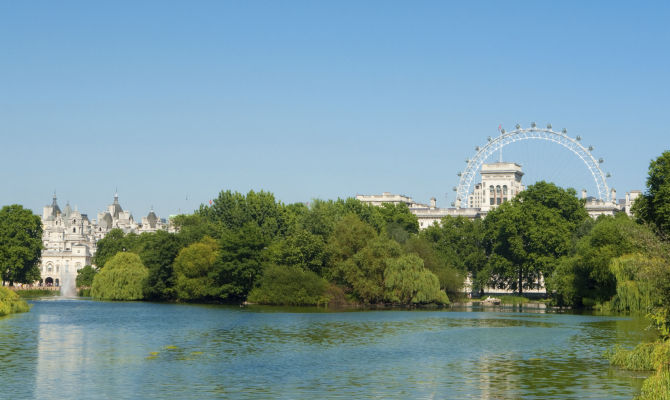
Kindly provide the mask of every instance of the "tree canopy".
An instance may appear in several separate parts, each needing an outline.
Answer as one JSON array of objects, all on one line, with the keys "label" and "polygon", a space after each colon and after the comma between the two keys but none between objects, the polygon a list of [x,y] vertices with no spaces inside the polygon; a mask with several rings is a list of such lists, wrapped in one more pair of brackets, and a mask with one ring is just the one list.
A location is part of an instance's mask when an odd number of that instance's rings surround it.
[{"label": "tree canopy", "polygon": [[137,254],[129,252],[120,252],[109,259],[101,270],[94,276],[91,292],[91,296],[98,299],[107,300],[142,300],[144,296],[143,292],[144,282],[147,278],[149,273],[148,269],[143,265],[141,259]]},{"label": "tree canopy", "polygon": [[11,205],[0,208],[0,265],[0,278],[11,285],[15,282],[24,283],[31,283],[40,279],[39,265],[41,256],[42,244],[42,227],[40,217],[19,205]]},{"label": "tree canopy", "polygon": [[648,223],[655,227],[659,233],[665,237],[670,233],[670,151],[665,151],[656,159],[651,161],[649,168],[648,177],[646,183],[647,191],[635,201],[633,208],[634,213],[638,219],[642,222]]}]

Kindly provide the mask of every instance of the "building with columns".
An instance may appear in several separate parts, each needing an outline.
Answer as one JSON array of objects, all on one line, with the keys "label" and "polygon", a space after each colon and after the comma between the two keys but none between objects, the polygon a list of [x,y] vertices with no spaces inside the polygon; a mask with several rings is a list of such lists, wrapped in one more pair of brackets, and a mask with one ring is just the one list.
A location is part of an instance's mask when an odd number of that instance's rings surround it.
[{"label": "building with columns", "polygon": [[68,202],[62,210],[58,204],[55,193],[51,204],[44,207],[42,216],[43,234],[43,248],[40,267],[41,276],[40,284],[51,286],[61,286],[76,279],[77,271],[87,265],[91,265],[93,257],[96,251],[96,243],[101,239],[111,230],[116,228],[120,229],[125,233],[132,233],[154,232],[158,230],[167,230],[168,226],[166,221],[157,217],[152,209],[147,216],[142,218],[142,223],[136,223],[131,213],[123,210],[118,199],[118,194],[115,194],[113,202],[103,211],[97,214],[98,219],[90,220],[87,215],[78,211],[76,207],[72,209]]}]

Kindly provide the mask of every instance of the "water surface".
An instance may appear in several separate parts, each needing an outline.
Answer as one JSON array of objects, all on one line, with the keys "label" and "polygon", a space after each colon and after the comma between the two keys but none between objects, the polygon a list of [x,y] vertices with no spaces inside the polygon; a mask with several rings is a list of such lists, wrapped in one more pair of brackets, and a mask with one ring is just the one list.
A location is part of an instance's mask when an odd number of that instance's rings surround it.
[{"label": "water surface", "polygon": [[626,317],[546,313],[522,308],[499,311],[468,309],[441,311],[392,311],[324,312],[319,310],[182,305],[134,302],[121,303],[80,300],[47,299],[34,301],[32,312],[0,318],[0,374],[4,393],[13,393],[14,398],[56,399],[70,398],[103,399],[136,399],[271,398],[302,399],[328,398],[513,399],[630,399],[638,390],[643,377],[610,367],[601,354],[615,343],[631,346],[643,338],[645,321]]}]

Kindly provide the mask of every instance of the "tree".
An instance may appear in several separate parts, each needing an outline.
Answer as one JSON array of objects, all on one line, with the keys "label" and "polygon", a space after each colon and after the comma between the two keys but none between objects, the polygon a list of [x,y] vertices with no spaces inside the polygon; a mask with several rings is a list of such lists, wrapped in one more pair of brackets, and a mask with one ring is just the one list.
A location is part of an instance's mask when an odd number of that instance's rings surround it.
[{"label": "tree", "polygon": [[371,240],[361,249],[352,256],[337,263],[336,268],[336,275],[339,279],[351,292],[357,299],[364,303],[374,304],[384,302],[386,298],[385,294],[384,273],[390,261],[398,257],[402,254],[402,249],[398,243],[383,236],[379,236]]},{"label": "tree", "polygon": [[134,233],[125,234],[121,229],[116,228],[109,231],[104,238],[98,241],[96,245],[96,252],[93,258],[93,264],[100,268],[106,264],[108,260],[118,253],[125,251],[134,251],[138,241],[138,235]]},{"label": "tree", "polygon": [[423,236],[412,236],[404,245],[405,252],[409,254],[413,253],[417,255],[422,259],[424,267],[438,277],[440,289],[446,291],[450,298],[454,298],[462,293],[465,272],[454,267],[452,263],[447,261],[446,257],[435,249],[432,243]]},{"label": "tree", "polygon": [[647,189],[646,193],[635,201],[633,208],[633,212],[638,220],[653,225],[664,238],[670,233],[670,151],[664,151],[656,160],[652,160],[650,164],[646,185]]},{"label": "tree", "polygon": [[253,289],[249,295],[248,300],[253,303],[277,305],[324,305],[328,303],[329,299],[326,292],[328,288],[328,282],[313,272],[294,266],[284,266],[272,265],[265,269],[262,276],[259,281],[259,286]]},{"label": "tree", "polygon": [[264,265],[264,251],[270,243],[271,237],[267,236],[261,227],[252,222],[248,222],[241,229],[225,231],[220,241],[220,266],[218,280],[222,289],[221,297],[234,301],[243,301],[251,290],[262,273]]},{"label": "tree", "polygon": [[[432,225],[421,231],[419,237],[431,243],[434,249],[449,267],[459,271],[463,275],[470,273],[473,278],[476,288],[485,286],[489,278],[488,274],[480,273],[488,261],[484,244],[484,229],[482,221],[478,219],[472,220],[461,216],[457,217],[446,216],[442,220],[440,225]],[[430,266],[431,264],[425,265],[440,277],[439,273]],[[440,278],[441,284],[444,280]],[[448,290],[449,294],[453,293]]]},{"label": "tree", "polygon": [[219,256],[218,246],[215,240],[209,237],[205,237],[199,242],[190,245],[181,250],[174,261],[175,288],[177,299],[184,301],[213,301],[220,300],[221,290],[217,282],[218,278],[217,264]]},{"label": "tree", "polygon": [[320,275],[327,259],[326,245],[322,237],[301,229],[296,229],[287,237],[279,240],[269,246],[268,253],[268,259],[273,263],[277,265],[298,267],[304,270],[310,270]]},{"label": "tree", "polygon": [[42,247],[42,227],[40,218],[29,210],[24,208],[20,205],[10,205],[0,208],[0,265],[0,277],[3,282],[8,282],[11,287],[14,282],[25,283],[31,283],[40,279],[39,266]]},{"label": "tree", "polygon": [[77,271],[76,284],[77,287],[91,287],[95,276],[97,274],[97,270],[90,265],[87,265]]},{"label": "tree", "polygon": [[385,299],[389,302],[399,304],[427,304],[431,303],[442,304],[449,304],[449,300],[446,294],[440,288],[438,278],[432,273],[424,268],[423,261],[415,254],[409,254],[394,259],[388,260],[384,275]]},{"label": "tree", "polygon": [[610,266],[612,259],[628,254],[639,253],[645,256],[654,257],[667,252],[663,244],[648,227],[636,223],[624,213],[619,213],[614,217],[600,216],[587,234],[577,240],[573,253],[561,259],[556,268],[546,281],[548,291],[555,292],[556,300],[560,305],[572,306],[591,305],[595,303],[608,301],[616,292],[617,279]]},{"label": "tree", "polygon": [[145,283],[144,292],[146,298],[153,300],[167,300],[175,298],[174,287],[173,262],[182,247],[182,243],[179,236],[160,230],[154,233],[142,233],[137,240],[136,250],[142,260],[143,264],[148,268],[149,274]]},{"label": "tree", "polygon": [[141,259],[137,254],[129,252],[120,252],[109,259],[99,273],[94,277],[91,292],[91,296],[98,299],[107,300],[142,300],[144,297],[143,293],[144,281],[148,275],[148,270],[142,263]]},{"label": "tree", "polygon": [[570,251],[572,240],[572,233],[579,224],[588,217],[581,201],[577,199],[574,189],[565,190],[552,184],[541,181],[529,187],[510,201],[489,212],[484,222],[485,230],[485,242],[489,256],[486,271],[492,284],[499,287],[509,288],[522,293],[524,288],[530,288],[544,276],[549,276],[560,258]]}]

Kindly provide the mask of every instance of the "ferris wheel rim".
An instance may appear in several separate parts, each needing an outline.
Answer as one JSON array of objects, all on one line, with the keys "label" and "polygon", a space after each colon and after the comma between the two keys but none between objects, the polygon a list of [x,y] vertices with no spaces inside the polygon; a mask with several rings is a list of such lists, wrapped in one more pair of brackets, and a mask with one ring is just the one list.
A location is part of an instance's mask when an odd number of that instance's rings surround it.
[{"label": "ferris wheel rim", "polygon": [[554,131],[549,124],[547,128],[541,128],[534,126],[522,129],[518,124],[515,129],[509,132],[502,130],[500,136],[489,137],[487,143],[483,147],[477,146],[475,156],[466,160],[467,166],[463,172],[459,172],[459,185],[453,189],[457,192],[455,206],[466,208],[470,206],[469,202],[470,188],[484,161],[495,152],[512,143],[524,140],[544,140],[559,144],[577,155],[583,162],[591,174],[596,184],[599,200],[605,201],[609,195],[609,188],[605,175],[600,167],[603,159],[596,160],[592,153],[593,147],[586,148],[580,143],[581,137],[571,138],[564,129],[560,132]]}]

